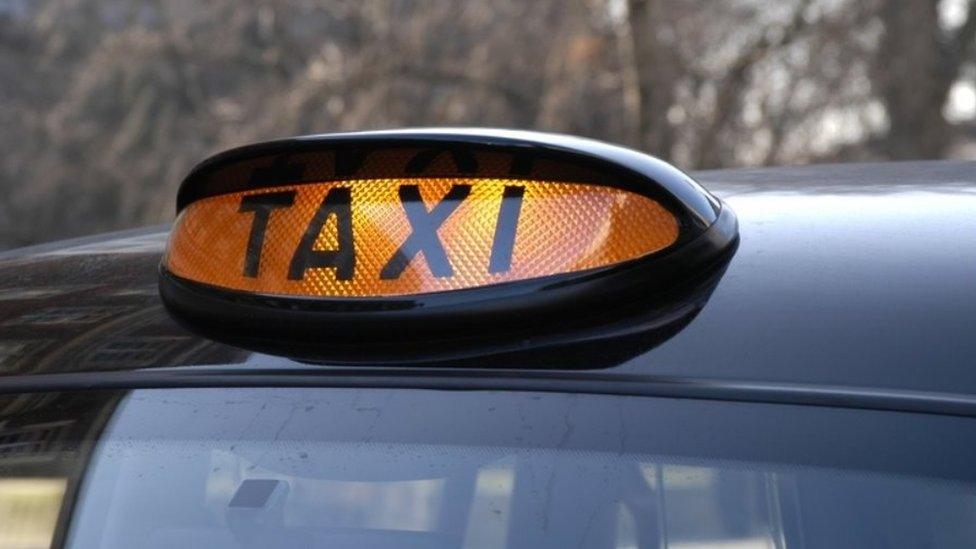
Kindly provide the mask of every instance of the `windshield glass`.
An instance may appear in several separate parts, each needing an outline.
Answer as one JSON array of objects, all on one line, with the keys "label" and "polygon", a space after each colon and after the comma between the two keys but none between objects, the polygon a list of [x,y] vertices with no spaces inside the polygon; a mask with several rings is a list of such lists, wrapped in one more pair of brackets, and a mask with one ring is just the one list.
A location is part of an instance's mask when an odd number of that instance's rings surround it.
[{"label": "windshield glass", "polygon": [[[109,396],[92,406],[87,436],[52,447],[58,466],[34,467],[26,480],[36,493],[48,493],[47,516],[37,507],[31,516],[57,529],[68,547],[503,547],[872,547],[969,546],[976,542],[976,486],[970,466],[976,449],[932,453],[934,446],[975,436],[971,419],[806,407],[590,395],[402,390],[138,390]],[[15,476],[25,483],[24,447],[20,464],[7,459],[0,484],[0,523],[8,524],[2,504]],[[60,522],[54,520],[66,483],[68,492]],[[98,421],[108,420],[98,437]]]},{"label": "windshield glass", "polygon": [[171,547],[204,545],[210,547],[431,547],[567,547],[571,546],[632,547],[781,547],[808,536],[815,547],[921,546],[936,531],[946,546],[976,543],[976,488],[970,485],[803,468],[792,470],[752,463],[690,462],[646,455],[547,449],[436,446],[403,444],[260,440],[232,444],[199,441],[157,444],[110,441],[101,448],[79,515],[71,547]]}]

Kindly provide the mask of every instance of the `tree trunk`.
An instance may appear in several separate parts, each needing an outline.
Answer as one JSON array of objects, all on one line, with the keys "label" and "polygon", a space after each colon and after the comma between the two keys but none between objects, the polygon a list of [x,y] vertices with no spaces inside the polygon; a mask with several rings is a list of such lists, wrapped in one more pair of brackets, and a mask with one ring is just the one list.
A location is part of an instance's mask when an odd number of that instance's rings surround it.
[{"label": "tree trunk", "polygon": [[950,127],[942,112],[950,88],[958,71],[948,64],[938,19],[938,2],[931,0],[904,0],[897,2],[884,2],[880,8],[884,31],[874,68],[874,79],[886,110],[889,124],[888,132],[882,144],[884,154],[893,159],[926,158],[938,158],[944,155],[950,143]]},{"label": "tree trunk", "polygon": [[671,48],[660,40],[656,22],[664,19],[657,13],[661,4],[655,0],[628,0],[628,14],[636,80],[637,129],[641,145],[647,152],[666,159],[672,156],[676,133],[666,117],[675,100],[675,85],[678,77],[677,63]]}]

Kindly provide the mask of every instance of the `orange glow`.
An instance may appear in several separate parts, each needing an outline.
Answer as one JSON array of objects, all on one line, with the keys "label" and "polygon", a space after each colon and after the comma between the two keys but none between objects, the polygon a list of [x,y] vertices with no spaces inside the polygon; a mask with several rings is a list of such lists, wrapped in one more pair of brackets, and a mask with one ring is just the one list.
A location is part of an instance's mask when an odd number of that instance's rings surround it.
[{"label": "orange glow", "polygon": [[[481,178],[407,178],[346,181],[290,185],[211,197],[190,204],[176,220],[164,261],[169,270],[182,278],[230,289],[266,294],[331,297],[369,297],[405,295],[462,289],[596,268],[629,260],[662,250],[675,242],[679,231],[676,217],[651,198],[613,188],[585,184]],[[242,200],[264,200],[271,192],[287,196],[289,201],[264,212],[267,227],[260,242],[252,232],[260,214],[242,205]],[[353,259],[344,275],[332,253],[325,267],[310,263],[295,265],[306,231],[311,235],[308,255],[325,257],[329,251],[347,252]],[[343,209],[329,209],[317,234],[313,220],[323,203],[344,196],[352,200],[346,212],[351,220],[351,250],[344,242]],[[409,244],[420,242],[413,255],[406,253],[399,270],[390,261],[412,233]],[[403,202],[409,193],[402,188],[418,192],[424,203],[412,203],[413,220]],[[503,227],[515,227],[514,243],[504,230],[496,232],[500,218]],[[436,252],[441,247],[448,263],[437,264]],[[503,208],[506,188],[522,197],[510,197]],[[435,243],[420,237],[436,235]]]}]

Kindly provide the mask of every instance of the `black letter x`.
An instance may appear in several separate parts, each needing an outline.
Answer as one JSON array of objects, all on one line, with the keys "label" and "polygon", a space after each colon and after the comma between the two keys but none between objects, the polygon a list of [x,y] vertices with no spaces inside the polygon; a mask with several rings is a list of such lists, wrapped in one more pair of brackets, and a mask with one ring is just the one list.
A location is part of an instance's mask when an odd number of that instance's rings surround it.
[{"label": "black letter x", "polygon": [[399,277],[413,258],[422,251],[432,273],[438,278],[453,276],[453,271],[436,231],[441,225],[470,193],[471,185],[453,185],[445,197],[428,212],[420,194],[419,187],[415,185],[403,185],[397,191],[412,229],[411,233],[382,269],[380,275],[380,279],[394,279]]}]

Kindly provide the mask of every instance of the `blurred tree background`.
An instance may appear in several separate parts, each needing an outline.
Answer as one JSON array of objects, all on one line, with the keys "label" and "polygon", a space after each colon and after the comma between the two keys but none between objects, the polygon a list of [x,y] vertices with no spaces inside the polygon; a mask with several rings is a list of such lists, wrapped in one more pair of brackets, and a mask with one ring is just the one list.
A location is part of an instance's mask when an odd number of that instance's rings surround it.
[{"label": "blurred tree background", "polygon": [[687,169],[841,161],[976,157],[976,0],[466,0],[335,0],[324,2],[305,0],[0,0],[0,248],[171,220],[176,186],[192,165],[213,152],[242,143],[306,133],[428,125],[468,125],[527,128],[591,136],[645,150]]}]

